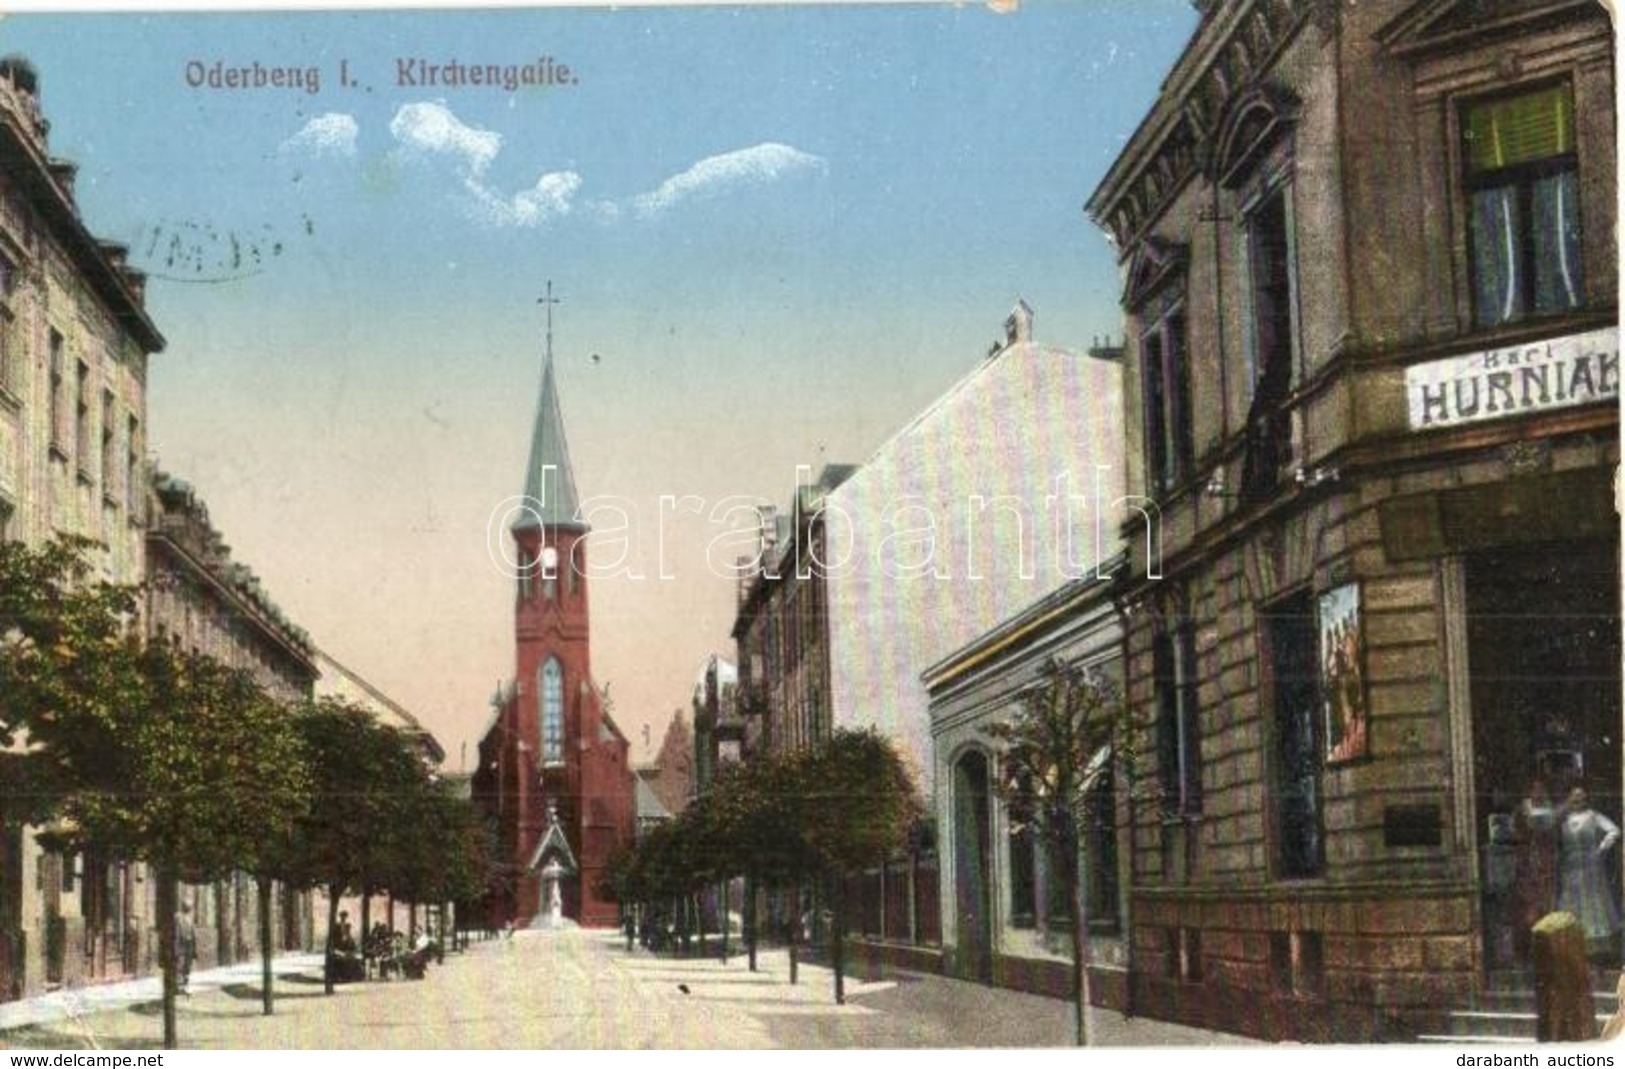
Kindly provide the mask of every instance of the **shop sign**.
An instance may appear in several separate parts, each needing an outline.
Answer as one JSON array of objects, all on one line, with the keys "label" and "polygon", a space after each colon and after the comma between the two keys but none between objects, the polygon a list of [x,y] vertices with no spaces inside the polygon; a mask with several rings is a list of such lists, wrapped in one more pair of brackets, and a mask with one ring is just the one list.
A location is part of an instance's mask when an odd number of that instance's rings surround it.
[{"label": "shop sign", "polygon": [[1412,366],[1405,369],[1410,429],[1423,430],[1515,416],[1531,412],[1571,407],[1619,397],[1618,328],[1611,327],[1507,348],[1486,350]]}]

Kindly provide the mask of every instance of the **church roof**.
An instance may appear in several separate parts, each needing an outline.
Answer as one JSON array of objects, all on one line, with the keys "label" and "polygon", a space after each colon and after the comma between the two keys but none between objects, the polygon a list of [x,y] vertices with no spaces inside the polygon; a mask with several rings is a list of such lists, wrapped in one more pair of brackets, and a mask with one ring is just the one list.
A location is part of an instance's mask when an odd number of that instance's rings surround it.
[{"label": "church roof", "polygon": [[564,832],[558,823],[556,811],[549,809],[549,826],[544,836],[538,843],[527,866],[527,871],[539,870],[550,855],[557,855],[562,867],[571,873],[578,872],[578,866]]},{"label": "church roof", "polygon": [[528,501],[511,528],[515,531],[544,527],[566,527],[581,530],[588,529],[578,514],[579,499],[571,466],[558,394],[552,353],[550,347],[545,360],[541,387],[535,417],[526,478],[523,492]]}]

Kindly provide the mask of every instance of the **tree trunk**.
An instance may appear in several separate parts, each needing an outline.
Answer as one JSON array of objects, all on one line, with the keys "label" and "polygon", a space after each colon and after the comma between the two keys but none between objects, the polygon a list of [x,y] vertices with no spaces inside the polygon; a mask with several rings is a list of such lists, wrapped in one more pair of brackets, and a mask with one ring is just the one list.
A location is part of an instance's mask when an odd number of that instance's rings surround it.
[{"label": "tree trunk", "polygon": [[845,955],[845,877],[837,874],[830,882],[831,926],[830,941],[835,1001],[837,1005],[845,1005],[844,979]]},{"label": "tree trunk", "polygon": [[729,917],[729,882],[725,880],[719,885],[719,918],[721,938],[721,949],[720,956],[722,964],[726,965],[729,957],[729,930],[730,926]]},{"label": "tree trunk", "polygon": [[757,948],[755,886],[754,878],[747,873],[744,884],[743,929],[742,936],[746,944],[749,972],[757,972]]},{"label": "tree trunk", "polygon": [[702,892],[696,892],[688,896],[687,900],[691,905],[695,919],[698,937],[698,952],[701,956],[705,955],[707,932]]},{"label": "tree trunk", "polygon": [[336,963],[334,948],[334,938],[339,908],[340,886],[335,884],[330,884],[327,889],[329,902],[328,919],[324,952],[324,990],[326,995],[333,995],[335,987],[334,982]]},{"label": "tree trunk", "polygon": [[1061,837],[1060,848],[1062,852],[1071,932],[1074,1010],[1075,1014],[1075,1042],[1078,1047],[1088,1047],[1088,1017],[1090,996],[1088,974],[1089,948],[1087,912],[1082,896],[1077,837],[1069,827]]},{"label": "tree trunk", "polygon": [[262,1011],[265,1016],[273,1015],[274,1009],[273,979],[272,882],[268,876],[256,874],[256,886],[258,901],[258,933],[261,955],[262,989]]},{"label": "tree trunk", "polygon": [[793,916],[789,920],[787,927],[789,939],[789,972],[790,984],[795,985],[798,981],[798,951],[802,930],[799,891],[792,901]]},{"label": "tree trunk", "polygon": [[156,893],[160,966],[162,974],[162,999],[163,1041],[165,1049],[178,1049],[176,1009],[176,999],[178,987],[176,943],[176,915],[178,908],[176,877],[173,868],[160,864],[156,869],[157,882]]},{"label": "tree trunk", "polygon": [[1537,1008],[1537,1039],[1541,1042],[1589,1041],[1598,1038],[1584,934],[1577,918],[1569,912],[1549,913],[1534,925],[1531,932]]}]

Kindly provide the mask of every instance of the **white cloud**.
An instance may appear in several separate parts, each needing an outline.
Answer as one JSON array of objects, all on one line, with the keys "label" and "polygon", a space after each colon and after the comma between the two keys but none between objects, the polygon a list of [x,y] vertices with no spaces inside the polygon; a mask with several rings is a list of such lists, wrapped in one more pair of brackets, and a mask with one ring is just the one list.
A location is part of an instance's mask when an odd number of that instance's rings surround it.
[{"label": "white cloud", "polygon": [[355,156],[359,128],[356,120],[348,114],[332,112],[323,114],[310,119],[301,129],[282,144],[281,149],[288,152],[304,152],[318,156],[329,153],[346,156]]},{"label": "white cloud", "polygon": [[390,122],[389,131],[403,146],[427,153],[454,157],[468,174],[477,176],[483,173],[500,149],[503,138],[498,133],[463,124],[441,101],[404,104]]},{"label": "white cloud", "polygon": [[634,197],[631,203],[636,215],[647,218],[659,214],[686,199],[713,195],[732,188],[764,184],[801,172],[827,169],[826,160],[783,144],[769,142],[700,160],[686,170],[667,179],[654,191]]},{"label": "white cloud", "polygon": [[582,183],[581,175],[572,171],[544,173],[533,187],[510,196],[499,193],[475,178],[469,178],[465,184],[479,206],[478,214],[487,222],[500,226],[533,227],[542,226],[557,218],[570,214],[574,206],[574,198]]},{"label": "white cloud", "polygon": [[[700,160],[686,170],[665,180],[656,190],[619,202],[601,199],[577,199],[585,180],[573,169],[544,172],[532,187],[508,195],[487,182],[485,173],[504,145],[501,133],[464,124],[442,101],[425,101],[400,106],[388,127],[394,139],[407,150],[450,160],[471,200],[467,206],[475,219],[497,227],[538,228],[572,214],[585,215],[603,224],[616,223],[627,214],[650,219],[686,199],[713,196],[731,189],[766,184],[796,173],[827,170],[826,160],[779,143],[765,143]],[[347,152],[354,153],[354,122],[346,116],[325,116],[307,125],[307,129],[330,119],[348,121]],[[305,138],[305,130],[295,140]]]}]

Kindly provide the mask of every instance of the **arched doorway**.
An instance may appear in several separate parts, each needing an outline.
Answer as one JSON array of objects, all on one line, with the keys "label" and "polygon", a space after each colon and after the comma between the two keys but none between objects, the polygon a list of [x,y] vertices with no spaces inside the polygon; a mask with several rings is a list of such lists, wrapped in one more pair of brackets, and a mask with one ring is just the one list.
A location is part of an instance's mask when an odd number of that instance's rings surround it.
[{"label": "arched doorway", "polygon": [[971,750],[955,763],[953,776],[957,937],[959,946],[956,957],[959,974],[964,978],[986,983],[992,982],[992,921],[990,781],[988,758],[983,752]]}]

